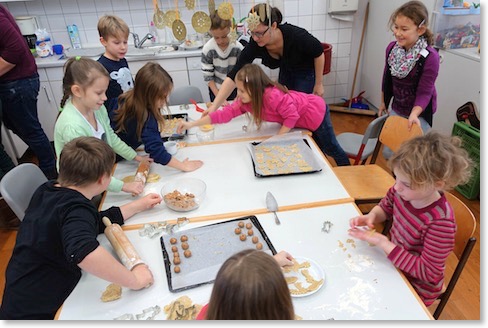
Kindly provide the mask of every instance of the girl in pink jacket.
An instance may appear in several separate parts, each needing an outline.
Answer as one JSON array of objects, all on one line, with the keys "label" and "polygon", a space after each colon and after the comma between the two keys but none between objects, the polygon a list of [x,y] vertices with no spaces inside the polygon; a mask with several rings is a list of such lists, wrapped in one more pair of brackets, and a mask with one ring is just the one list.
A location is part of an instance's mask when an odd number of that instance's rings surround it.
[{"label": "girl in pink jacket", "polygon": [[271,80],[257,64],[246,64],[237,74],[235,79],[238,97],[233,103],[206,115],[194,122],[181,122],[177,130],[178,133],[195,126],[226,123],[239,115],[251,113],[255,124],[259,130],[263,121],[274,122],[282,124],[278,134],[288,133],[292,128],[302,128],[311,131],[313,138],[323,153],[332,157],[339,166],[350,165],[348,157],[337,141],[330,119],[330,112],[323,98],[312,94],[288,90],[282,85]]}]

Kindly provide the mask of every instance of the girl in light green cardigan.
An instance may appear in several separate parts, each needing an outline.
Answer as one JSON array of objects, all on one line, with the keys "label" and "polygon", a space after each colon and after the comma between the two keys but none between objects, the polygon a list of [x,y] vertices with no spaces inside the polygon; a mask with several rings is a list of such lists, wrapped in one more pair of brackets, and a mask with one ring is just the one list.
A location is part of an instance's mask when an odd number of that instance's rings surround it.
[{"label": "girl in light green cardigan", "polygon": [[[59,156],[65,144],[77,137],[84,136],[94,136],[106,142],[113,149],[115,153],[127,160],[141,161],[148,158],[140,156],[130,147],[120,139],[112,129],[106,108],[103,104],[106,99],[105,92],[109,83],[109,75],[105,68],[98,62],[87,58],[77,57],[69,59],[65,65],[65,74],[63,80],[63,97],[59,115],[56,122],[54,132],[54,144],[59,166]],[[122,191],[134,194],[140,194],[143,190],[144,186],[142,182],[132,182],[126,183],[113,177],[107,190],[118,192]]]}]

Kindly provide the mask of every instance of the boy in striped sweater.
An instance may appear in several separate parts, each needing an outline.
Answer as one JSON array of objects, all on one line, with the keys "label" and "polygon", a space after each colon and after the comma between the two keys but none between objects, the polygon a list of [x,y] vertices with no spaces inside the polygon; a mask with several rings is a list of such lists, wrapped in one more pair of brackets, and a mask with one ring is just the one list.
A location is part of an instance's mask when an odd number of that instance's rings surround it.
[{"label": "boy in striped sweater", "polygon": [[[443,191],[468,182],[471,174],[471,162],[466,151],[460,147],[461,140],[457,137],[445,136],[433,130],[424,135],[405,142],[389,161],[389,165],[394,174],[396,181],[387,194],[368,214],[355,217],[350,220],[350,235],[382,248],[391,262],[404,273],[427,307],[431,305],[442,292],[444,281],[444,273],[447,257],[453,249],[456,226],[453,209],[447,201]],[[386,221],[391,220],[390,238],[374,231],[374,224]],[[357,228],[364,225],[370,229]]]}]

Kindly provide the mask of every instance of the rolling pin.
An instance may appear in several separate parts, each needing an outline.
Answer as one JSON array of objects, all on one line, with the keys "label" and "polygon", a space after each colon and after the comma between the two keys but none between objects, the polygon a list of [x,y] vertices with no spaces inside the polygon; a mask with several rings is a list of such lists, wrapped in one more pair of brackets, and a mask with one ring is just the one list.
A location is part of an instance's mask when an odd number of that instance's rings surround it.
[{"label": "rolling pin", "polygon": [[106,216],[102,220],[106,227],[104,232],[122,263],[127,269],[132,270],[136,265],[144,263],[140,257],[132,244],[127,237],[124,232],[121,228],[119,224],[113,223]]},{"label": "rolling pin", "polygon": [[[142,182],[144,186],[145,186],[149,172],[150,166],[151,164],[152,163],[147,160],[142,160],[144,161],[141,161],[134,177],[134,181],[137,182]],[[137,196],[134,194],[132,194],[132,196]]]}]

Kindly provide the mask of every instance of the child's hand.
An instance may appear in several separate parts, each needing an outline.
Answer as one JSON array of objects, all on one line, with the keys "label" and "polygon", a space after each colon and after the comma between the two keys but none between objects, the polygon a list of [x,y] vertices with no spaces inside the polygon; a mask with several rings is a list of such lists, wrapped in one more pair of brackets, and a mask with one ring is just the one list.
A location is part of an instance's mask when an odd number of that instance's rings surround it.
[{"label": "child's hand", "polygon": [[366,241],[371,245],[375,246],[383,242],[384,241],[388,241],[388,238],[382,234],[375,231],[375,229],[362,229],[357,227],[348,230],[349,235],[355,238]]},{"label": "child's hand", "polygon": [[153,193],[151,193],[138,200],[140,203],[141,201],[140,208],[141,211],[145,210],[150,209],[161,203],[162,199],[162,198],[159,194]]},{"label": "child's hand", "polygon": [[417,124],[420,128],[421,126],[421,125],[420,121],[418,117],[415,113],[411,113],[409,116],[408,121],[408,125],[409,131],[412,128],[413,124]]},{"label": "child's hand", "polygon": [[187,122],[182,120],[180,121],[179,122],[176,131],[176,133],[181,134],[186,130],[190,129],[192,126],[191,127],[191,122]]},{"label": "child's hand", "polygon": [[366,226],[372,229],[374,228],[375,216],[374,214],[370,212],[369,214],[357,216],[350,219],[350,226],[351,228],[355,228],[359,226]]},{"label": "child's hand", "polygon": [[378,117],[382,116],[383,115],[388,113],[386,107],[386,106],[383,102],[379,105],[378,110]]},{"label": "child's hand", "polygon": [[149,161],[150,162],[154,162],[154,159],[150,158],[149,155],[139,156],[141,155],[136,155],[134,159],[135,160],[139,162],[141,162],[145,160]]},{"label": "child's hand", "polygon": [[179,169],[185,172],[190,172],[195,170],[203,166],[203,161],[199,160],[190,160],[187,158],[183,160],[179,166]]},{"label": "child's hand", "polygon": [[134,182],[124,183],[123,188],[122,186],[122,191],[129,193],[131,193],[135,196],[136,195],[138,195],[143,192],[144,188],[144,184],[140,181]]},{"label": "child's hand", "polygon": [[152,273],[148,267],[148,266],[144,264],[141,264],[136,266],[132,269],[132,273],[135,275],[137,282],[135,286],[131,289],[137,290],[150,287],[154,282],[154,279]]},{"label": "child's hand", "polygon": [[275,255],[274,256],[275,260],[277,261],[280,266],[281,267],[294,265],[292,261],[293,259],[292,255],[285,251],[281,251]]}]

